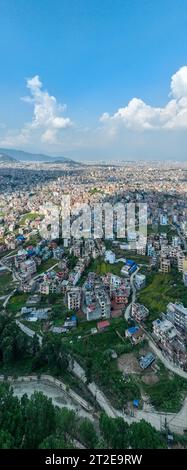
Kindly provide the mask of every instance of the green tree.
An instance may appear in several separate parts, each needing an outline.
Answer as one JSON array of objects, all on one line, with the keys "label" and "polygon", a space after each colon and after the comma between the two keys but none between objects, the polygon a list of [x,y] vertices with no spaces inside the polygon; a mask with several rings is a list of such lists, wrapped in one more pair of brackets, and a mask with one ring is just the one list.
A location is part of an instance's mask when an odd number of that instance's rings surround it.
[{"label": "green tree", "polygon": [[14,350],[13,339],[10,337],[4,337],[2,340],[1,345],[3,361],[4,364],[9,364],[13,362],[14,358]]},{"label": "green tree", "polygon": [[154,428],[150,424],[143,420],[142,420],[138,423],[133,423],[130,427],[130,446],[133,448],[142,449],[151,448],[149,449],[163,448],[167,448],[166,443],[164,439],[158,431]]},{"label": "green tree", "polygon": [[0,449],[7,449],[14,448],[14,440],[10,433],[9,432],[4,430],[0,430]]},{"label": "green tree", "polygon": [[49,334],[44,337],[44,339],[41,350],[40,356],[40,360],[45,364],[47,363],[49,368],[54,369],[55,373],[60,374],[65,370],[67,369],[69,363],[67,354],[65,348],[64,344],[62,342],[61,338],[58,336],[53,336]]},{"label": "green tree", "polygon": [[58,436],[64,435],[64,440],[67,444],[68,440],[69,442],[70,436],[75,437],[76,437],[77,429],[77,418],[75,413],[73,410],[69,410],[65,408],[62,409],[57,411],[56,414],[56,432]]},{"label": "green tree", "polygon": [[55,431],[56,424],[55,409],[52,403],[52,400],[43,395],[41,392],[35,392],[28,401],[25,402],[25,431],[24,448],[37,448],[42,441],[48,436]]},{"label": "green tree", "polygon": [[101,413],[100,420],[100,429],[104,439],[105,439],[107,446],[115,449],[122,448],[128,448],[129,446],[129,425],[121,418],[116,418],[116,419],[108,417],[105,413]]},{"label": "green tree", "polygon": [[42,441],[42,442],[39,446],[40,449],[63,449],[70,448],[70,446],[67,447],[63,440],[63,438],[60,438],[55,435],[51,435]]},{"label": "green tree", "polygon": [[35,334],[32,339],[32,346],[31,344],[32,349],[32,353],[34,356],[39,354],[41,348],[40,347],[39,339],[36,333]]},{"label": "green tree", "polygon": [[20,330],[14,321],[10,318],[6,322],[3,317],[0,320],[0,356],[5,364],[9,364],[15,362],[20,359],[24,356],[30,353],[30,339],[22,332]]},{"label": "green tree", "polygon": [[15,441],[15,447],[19,447],[21,444],[23,436],[23,422],[20,404],[18,398],[13,395],[13,391],[9,384],[4,383],[0,385],[0,427],[1,431],[7,432],[14,437]]},{"label": "green tree", "polygon": [[79,430],[79,435],[80,441],[84,443],[86,447],[91,449],[96,447],[97,441],[98,441],[96,432],[93,425],[90,420],[86,419],[85,419],[80,423]]}]

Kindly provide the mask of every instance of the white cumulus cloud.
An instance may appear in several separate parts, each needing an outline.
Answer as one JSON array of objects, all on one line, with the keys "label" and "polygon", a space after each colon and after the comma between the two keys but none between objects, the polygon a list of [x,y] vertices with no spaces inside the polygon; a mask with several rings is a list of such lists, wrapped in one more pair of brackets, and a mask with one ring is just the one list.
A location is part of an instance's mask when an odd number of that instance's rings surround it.
[{"label": "white cumulus cloud", "polygon": [[6,145],[11,146],[30,143],[35,136],[42,143],[54,144],[58,142],[58,138],[61,130],[71,127],[72,123],[69,117],[64,117],[63,114],[67,106],[58,103],[56,98],[43,89],[43,85],[38,75],[26,80],[26,86],[30,93],[29,95],[20,99],[25,102],[31,104],[33,107],[33,113],[32,120],[24,125],[20,131],[16,133],[7,132],[8,133],[1,142],[1,145]]},{"label": "white cumulus cloud", "polygon": [[57,102],[56,98],[48,93],[48,91],[43,90],[42,83],[38,75],[37,75],[32,78],[27,80],[27,87],[30,92],[30,96],[23,99],[32,103],[33,103],[34,109],[32,122],[26,126],[32,129],[41,129],[41,140],[49,143],[53,143],[57,140],[59,130],[64,129],[68,127],[72,124],[70,118],[62,116],[62,112],[65,110],[65,106],[63,106]]},{"label": "white cumulus cloud", "polygon": [[118,127],[122,125],[128,129],[137,130],[162,129],[170,129],[187,128],[187,66],[183,66],[171,77],[170,94],[170,99],[164,107],[154,107],[144,102],[142,99],[135,97],[130,100],[127,106],[120,108],[112,115],[106,112],[99,118],[101,122],[107,125],[112,126],[113,130],[117,131]]}]

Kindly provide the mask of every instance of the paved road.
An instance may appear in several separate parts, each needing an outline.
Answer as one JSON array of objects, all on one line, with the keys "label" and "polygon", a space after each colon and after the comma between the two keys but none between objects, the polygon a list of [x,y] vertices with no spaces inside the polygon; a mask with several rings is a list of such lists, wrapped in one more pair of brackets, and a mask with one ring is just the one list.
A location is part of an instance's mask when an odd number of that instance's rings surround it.
[{"label": "paved road", "polygon": [[[93,382],[89,384],[88,383],[87,387],[94,397],[100,406],[110,417],[114,417],[116,416],[115,412],[113,408],[107,399],[97,385]],[[87,380],[85,372],[83,368],[75,361],[73,361],[73,363],[70,367],[73,373],[85,384]],[[18,320],[16,320],[16,323],[24,333],[31,337],[35,336],[35,331],[24,325]],[[37,334],[41,346],[42,343],[42,339],[43,339],[41,335]]]},{"label": "paved road", "polygon": [[[187,429],[187,397],[181,409],[178,414],[170,413],[163,413],[150,409],[150,406],[143,410],[139,410],[135,411],[134,417],[125,414],[118,410],[114,409],[109,401],[104,394],[94,382],[87,385],[88,390],[90,391],[98,403],[101,408],[105,411],[108,416],[114,418],[118,416],[122,418],[129,423],[141,421],[139,420],[143,419],[150,423],[159,431],[165,423],[165,419],[167,419],[167,422],[171,431],[178,433],[183,433],[184,429]],[[164,364],[168,368],[179,375],[186,378],[187,377],[187,373],[177,368],[177,369],[164,357],[160,350],[156,347],[152,341],[148,338],[150,342],[150,346],[158,357]],[[81,367],[77,361],[73,361],[73,364],[70,365],[71,370],[82,382],[86,384],[86,375],[85,370]],[[24,332],[30,336],[34,336],[35,332],[29,328],[24,326],[24,325],[16,319],[16,322]],[[42,342],[42,337],[40,337],[40,341]]]},{"label": "paved road", "polygon": [[178,367],[176,366],[164,356],[162,352],[155,344],[151,339],[149,339],[149,343],[150,347],[155,353],[156,355],[165,366],[166,368],[170,370],[177,375],[178,375],[186,379],[187,379],[187,372],[186,372]]},{"label": "paved road", "polygon": [[156,429],[160,430],[165,427],[166,422],[168,424],[167,425],[171,431],[177,433],[182,434],[185,428],[186,430],[187,428],[187,398],[186,398],[181,409],[178,413],[160,413],[153,410],[153,411],[148,409],[146,412],[146,410],[138,411],[135,413],[135,417],[139,420],[144,419],[152,424]]},{"label": "paved road", "polygon": [[184,430],[187,429],[187,398],[186,398],[181,409],[178,413],[171,413],[157,412],[153,407],[146,405],[143,410],[134,410],[134,416],[132,417],[127,416],[119,411],[116,412],[118,416],[122,418],[130,424],[133,422],[138,422],[143,419],[147,422],[151,424],[154,428],[160,431],[165,429],[165,425],[172,432],[179,434],[183,434]]},{"label": "paved road", "polygon": [[[3,260],[7,258],[5,257],[4,257],[0,259],[0,265],[6,268],[7,271],[11,272],[13,280],[16,281],[15,273],[14,273],[13,269],[6,265]],[[3,308],[6,308],[6,306],[9,300],[14,294],[16,292],[16,288],[12,290],[8,295],[4,296]]]},{"label": "paved road", "polygon": [[[27,335],[30,337],[34,337],[36,333],[36,332],[31,329],[30,328],[26,326],[18,320],[16,320],[16,323],[19,328]],[[42,341],[43,339],[41,335],[37,334],[37,335],[39,342],[40,346],[42,345]]]},{"label": "paved road", "polygon": [[[144,329],[142,325],[141,326],[148,340],[150,348],[154,351],[156,355],[165,366],[166,368],[170,370],[177,375],[187,379],[187,372],[183,371],[183,370],[176,366],[164,356],[162,352],[157,346],[153,340],[152,336]],[[138,272],[139,268],[131,275],[130,281],[132,290],[132,299],[131,303],[127,306],[124,316],[124,317],[128,322],[128,320],[130,316],[130,311],[132,303],[134,303],[136,299],[136,288],[134,284],[134,278],[136,273]]]},{"label": "paved road", "polygon": [[[100,406],[106,413],[109,416],[113,418],[116,416],[115,410],[113,408],[103,393],[99,388],[94,382],[87,384],[87,387],[94,397]],[[85,372],[83,368],[79,365],[77,361],[73,361],[73,364],[71,368],[72,372],[84,383],[87,381]]]},{"label": "paved road", "polygon": [[39,274],[37,274],[33,277],[32,277],[31,281],[36,279],[41,276],[42,276],[47,272],[49,272],[54,269],[54,267],[58,266],[59,262],[59,261],[45,271]]},{"label": "paved road", "polygon": [[164,365],[166,368],[170,370],[177,375],[178,375],[186,379],[187,379],[187,372],[186,372],[178,367],[174,364],[168,359],[167,358],[159,348],[155,342],[151,334],[141,325],[142,330],[143,330],[148,341],[150,347],[154,352],[158,358]]},{"label": "paved road", "polygon": [[12,292],[7,295],[9,296],[6,296],[6,298],[3,304],[3,308],[6,308],[6,306],[11,297],[13,296],[17,289],[16,288],[12,291],[10,291]]},{"label": "paved road", "polygon": [[[112,407],[110,403],[103,393],[95,383],[88,384],[88,388],[95,398],[100,406],[106,413],[110,417],[114,418],[117,417],[121,417],[130,424],[133,422],[138,422],[142,419],[148,422],[154,427],[158,430],[165,426],[165,422],[167,421],[167,424],[172,432],[175,432],[181,434],[183,433],[184,429],[187,429],[187,397],[179,413],[164,413],[155,411],[153,408],[147,405],[143,410],[138,410],[134,412],[134,416],[132,417]],[[74,365],[72,370],[85,384],[86,378],[84,369],[74,360]]]},{"label": "paved road", "polygon": [[[65,407],[69,409],[72,409],[82,417],[88,417],[92,422],[95,419],[93,415],[94,410],[92,406],[85,400],[81,396],[74,392],[71,388],[67,388],[66,384],[48,375],[42,374],[38,380],[38,376],[21,376],[16,379],[10,376],[6,378],[13,388],[15,394],[20,398],[26,393],[29,397],[36,391],[40,391],[52,399],[54,405],[61,408]],[[0,376],[0,382],[4,381],[4,376]]]}]

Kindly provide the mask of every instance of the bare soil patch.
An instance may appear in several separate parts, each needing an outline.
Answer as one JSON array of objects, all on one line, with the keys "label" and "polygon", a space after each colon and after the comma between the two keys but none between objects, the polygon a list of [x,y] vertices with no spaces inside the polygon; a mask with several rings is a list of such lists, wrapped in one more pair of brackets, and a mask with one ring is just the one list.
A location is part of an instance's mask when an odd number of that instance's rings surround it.
[{"label": "bare soil patch", "polygon": [[153,372],[148,372],[148,373],[143,375],[141,378],[143,382],[147,385],[152,385],[158,382],[159,380],[158,376]]},{"label": "bare soil patch", "polygon": [[122,354],[118,359],[118,368],[125,374],[140,373],[141,371],[138,361],[138,360],[133,353],[130,353],[126,354]]}]

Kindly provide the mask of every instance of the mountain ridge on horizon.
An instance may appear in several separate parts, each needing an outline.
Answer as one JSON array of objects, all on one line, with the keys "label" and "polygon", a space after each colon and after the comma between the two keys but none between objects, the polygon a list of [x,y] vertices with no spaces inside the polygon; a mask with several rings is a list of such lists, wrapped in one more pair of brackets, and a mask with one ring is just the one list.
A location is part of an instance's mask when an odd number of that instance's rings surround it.
[{"label": "mountain ridge on horizon", "polygon": [[11,158],[12,158],[16,161],[41,162],[46,163],[44,162],[53,163],[69,163],[73,165],[75,164],[76,165],[80,163],[78,162],[77,162],[72,159],[62,156],[55,156],[55,157],[41,153],[36,153],[28,152],[21,150],[14,149],[0,148],[0,154],[7,156],[7,160],[9,156]]},{"label": "mountain ridge on horizon", "polygon": [[6,153],[0,151],[0,163],[16,163],[16,159],[15,158],[11,156]]}]

